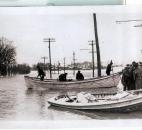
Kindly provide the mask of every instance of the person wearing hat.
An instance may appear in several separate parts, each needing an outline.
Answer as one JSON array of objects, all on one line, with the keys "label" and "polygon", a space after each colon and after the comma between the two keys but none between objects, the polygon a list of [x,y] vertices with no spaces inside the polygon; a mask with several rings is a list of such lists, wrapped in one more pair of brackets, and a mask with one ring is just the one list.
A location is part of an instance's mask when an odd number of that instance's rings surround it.
[{"label": "person wearing hat", "polygon": [[111,59],[111,62],[107,65],[106,72],[107,75],[110,75],[110,73],[112,70],[112,65],[113,63]]}]

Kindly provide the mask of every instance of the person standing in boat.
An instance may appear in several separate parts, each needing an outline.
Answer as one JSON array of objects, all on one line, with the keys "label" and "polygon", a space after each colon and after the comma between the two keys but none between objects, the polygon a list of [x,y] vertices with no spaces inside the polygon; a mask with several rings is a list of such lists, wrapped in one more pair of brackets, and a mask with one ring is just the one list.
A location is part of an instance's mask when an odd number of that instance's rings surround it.
[{"label": "person standing in boat", "polygon": [[76,80],[84,80],[84,76],[83,75],[79,70],[76,75]]},{"label": "person standing in boat", "polygon": [[63,73],[65,74],[60,74],[59,77],[59,81],[67,81],[67,73]]},{"label": "person standing in boat", "polygon": [[111,62],[107,65],[106,72],[107,75],[110,75],[111,70],[112,72],[112,67],[113,63],[111,59]]},{"label": "person standing in boat", "polygon": [[38,73],[37,79],[39,76],[40,78],[40,80],[43,81],[45,76],[45,73],[42,68],[38,65],[37,67]]},{"label": "person standing in boat", "polygon": [[135,65],[134,75],[135,85],[136,90],[137,89],[142,89],[142,66],[140,64],[139,66],[137,62]]}]

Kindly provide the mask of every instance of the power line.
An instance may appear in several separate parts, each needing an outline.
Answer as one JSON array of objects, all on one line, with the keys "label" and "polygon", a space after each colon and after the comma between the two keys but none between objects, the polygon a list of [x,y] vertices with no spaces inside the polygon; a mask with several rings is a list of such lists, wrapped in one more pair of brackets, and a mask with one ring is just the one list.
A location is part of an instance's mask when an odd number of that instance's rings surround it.
[{"label": "power line", "polygon": [[117,20],[116,23],[120,23],[131,22],[138,22],[142,21],[142,19],[132,19],[128,20]]}]

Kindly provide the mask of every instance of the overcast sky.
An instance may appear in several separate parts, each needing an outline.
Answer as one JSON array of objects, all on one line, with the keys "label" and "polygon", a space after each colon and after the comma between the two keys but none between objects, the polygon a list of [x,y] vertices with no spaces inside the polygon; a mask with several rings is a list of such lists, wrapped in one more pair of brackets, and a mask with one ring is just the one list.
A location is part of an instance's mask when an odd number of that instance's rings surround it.
[{"label": "overcast sky", "polygon": [[[99,7],[99,9],[94,11],[86,8],[84,9],[76,7],[74,11],[73,7],[68,9],[70,11],[65,12],[64,8],[53,9],[56,7],[52,7],[52,9],[45,8],[12,8],[8,9],[6,8],[0,9],[0,37],[3,36],[9,39],[14,41],[14,45],[16,46],[17,56],[17,62],[20,63],[36,64],[38,62],[44,62],[40,57],[47,56],[48,58],[48,43],[43,43],[43,38],[55,38],[57,41],[51,44],[52,59],[52,63],[56,63],[59,61],[63,64],[63,58],[66,57],[66,62],[71,64],[72,60],[72,54],[75,50],[77,62],[87,61],[91,61],[91,53],[88,51],[83,51],[79,50],[84,48],[91,49],[88,42],[90,40],[94,40],[95,38],[94,34],[93,15],[96,11],[97,16],[98,28],[98,32],[101,55],[101,62],[108,63],[111,59],[117,64],[123,64],[130,63],[134,60],[138,61],[142,58],[142,54],[139,52],[142,48],[142,27],[132,27],[138,24],[142,24],[142,21],[136,22],[126,22],[119,24],[115,21],[119,20],[142,19],[142,15],[140,11],[138,12],[129,13],[128,8],[125,13],[117,7],[117,11],[113,6],[113,10],[111,7],[104,9],[108,11],[98,11],[103,9]],[[76,14],[75,10],[78,11]]]}]

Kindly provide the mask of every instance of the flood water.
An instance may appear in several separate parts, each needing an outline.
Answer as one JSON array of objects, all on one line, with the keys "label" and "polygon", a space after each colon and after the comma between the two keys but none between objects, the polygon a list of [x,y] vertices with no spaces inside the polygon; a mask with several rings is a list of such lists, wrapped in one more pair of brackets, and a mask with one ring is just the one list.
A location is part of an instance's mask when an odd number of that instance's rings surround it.
[{"label": "flood water", "polygon": [[[47,100],[51,97],[61,94],[57,90],[56,92],[52,92],[36,90],[27,90],[24,79],[24,75],[16,75],[18,76],[0,78],[0,120],[4,121],[6,120],[19,121],[27,121],[48,120],[87,120],[94,119],[105,120],[112,119],[110,120],[117,119],[142,119],[142,113],[141,111],[137,111],[128,113],[113,113],[107,112],[87,111],[73,110],[56,107],[52,107],[48,104]],[[85,76],[87,77],[91,76],[92,72],[88,72]],[[53,74],[54,77],[57,77],[57,74]],[[35,72],[30,75],[36,75],[36,73]]]}]

